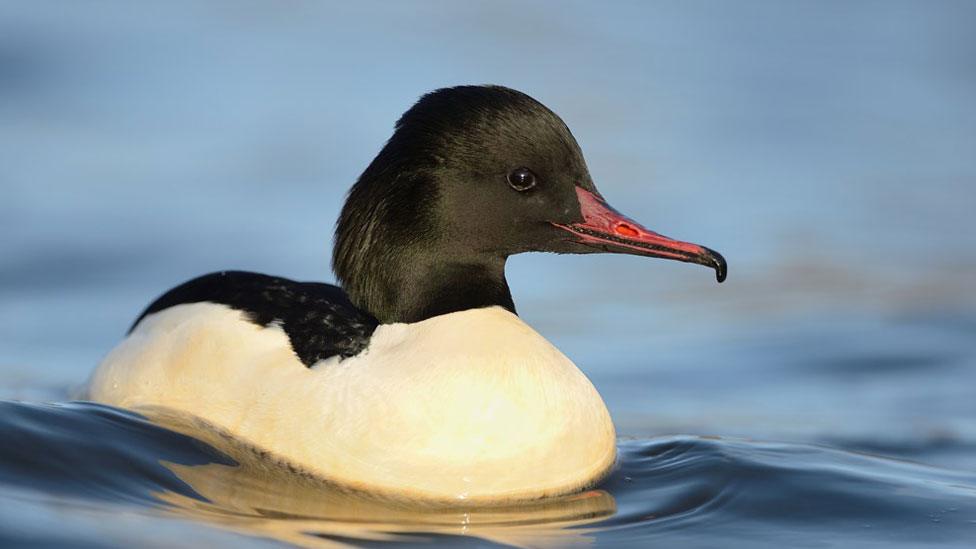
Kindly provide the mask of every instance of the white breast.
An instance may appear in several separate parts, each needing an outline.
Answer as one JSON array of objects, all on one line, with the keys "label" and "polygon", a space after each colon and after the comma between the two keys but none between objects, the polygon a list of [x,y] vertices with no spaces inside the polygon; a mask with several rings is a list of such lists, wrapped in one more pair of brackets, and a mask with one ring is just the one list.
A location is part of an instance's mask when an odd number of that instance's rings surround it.
[{"label": "white breast", "polygon": [[487,502],[540,497],[573,491],[597,482],[612,466],[615,456],[615,432],[605,405],[591,383],[570,360],[512,313],[496,307],[452,313],[411,324],[380,325],[366,352],[347,360],[329,359],[307,369],[295,356],[280,327],[261,328],[243,319],[241,313],[224,306],[200,303],[177,306],[147,317],[100,365],[90,381],[89,396],[94,400],[128,408],[160,406],[190,413],[318,475],[352,487],[423,499]]}]

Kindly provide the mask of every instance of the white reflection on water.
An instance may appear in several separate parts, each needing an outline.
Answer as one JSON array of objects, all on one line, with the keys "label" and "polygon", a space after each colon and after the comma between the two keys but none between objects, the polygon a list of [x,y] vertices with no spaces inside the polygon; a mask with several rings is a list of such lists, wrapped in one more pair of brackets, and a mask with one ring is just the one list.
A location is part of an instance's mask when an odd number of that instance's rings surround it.
[{"label": "white reflection on water", "polygon": [[612,516],[616,510],[614,497],[602,490],[592,490],[573,495],[529,501],[514,505],[486,507],[433,506],[411,501],[395,501],[366,493],[351,491],[308,475],[268,454],[181,414],[156,409],[147,410],[156,423],[192,436],[213,446],[235,462],[187,465],[163,461],[163,465],[207,501],[170,491],[155,493],[158,499],[173,506],[162,508],[167,514],[205,521],[232,531],[272,538],[307,547],[343,546],[338,540],[408,541],[408,534],[470,536],[519,547],[557,547],[586,542],[589,538],[587,526]]}]

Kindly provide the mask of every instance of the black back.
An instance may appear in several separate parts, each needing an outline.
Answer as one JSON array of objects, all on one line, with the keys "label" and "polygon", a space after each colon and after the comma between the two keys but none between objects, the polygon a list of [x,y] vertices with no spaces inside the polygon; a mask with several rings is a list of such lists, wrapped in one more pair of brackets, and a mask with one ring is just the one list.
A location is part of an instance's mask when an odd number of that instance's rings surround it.
[{"label": "black back", "polygon": [[277,323],[283,328],[296,355],[307,367],[332,356],[348,357],[356,355],[367,347],[370,337],[378,323],[373,316],[355,307],[341,288],[330,284],[298,282],[283,278],[241,271],[223,271],[198,277],[168,291],[152,303],[140,316],[133,325],[130,332],[148,315],[177,305],[203,302],[221,304],[243,312],[246,319],[262,327]]}]

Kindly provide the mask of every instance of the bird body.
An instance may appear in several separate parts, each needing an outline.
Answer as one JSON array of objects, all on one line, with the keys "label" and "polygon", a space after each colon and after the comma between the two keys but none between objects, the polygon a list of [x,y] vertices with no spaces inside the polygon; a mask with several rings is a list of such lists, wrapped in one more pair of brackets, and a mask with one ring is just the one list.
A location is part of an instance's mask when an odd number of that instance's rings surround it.
[{"label": "bird body", "polygon": [[90,396],[98,401],[126,408],[158,407],[192,414],[310,472],[350,487],[415,499],[478,502],[532,498],[569,492],[591,485],[607,472],[614,459],[614,427],[597,390],[569,359],[515,315],[498,307],[460,311],[409,324],[387,324],[377,327],[365,352],[341,361],[337,355],[307,367],[298,360],[283,329],[278,325],[260,326],[243,318],[243,313],[224,305],[198,303],[178,305],[148,316],[104,361],[90,384]]},{"label": "bird body", "polygon": [[348,487],[418,500],[481,503],[507,502],[567,493],[594,485],[613,467],[616,436],[607,408],[589,380],[568,358],[518,317],[505,275],[506,258],[522,252],[589,253],[612,252],[698,263],[715,269],[719,283],[725,278],[725,259],[708,248],[667,238],[618,213],[597,192],[575,139],[559,117],[526,94],[498,86],[463,86],[438,90],[423,97],[398,120],[394,134],[352,187],[337,224],[333,265],[341,287],[236,271],[209,274],[175,287],[149,305],[120,344],[98,366],[87,389],[90,399],[136,410],[164,409],[188,413],[288,464]]}]

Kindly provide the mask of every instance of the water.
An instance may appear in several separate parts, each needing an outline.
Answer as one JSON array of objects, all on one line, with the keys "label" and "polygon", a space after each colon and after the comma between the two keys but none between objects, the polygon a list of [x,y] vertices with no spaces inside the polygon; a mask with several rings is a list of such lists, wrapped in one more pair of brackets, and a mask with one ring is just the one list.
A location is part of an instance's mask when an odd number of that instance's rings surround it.
[{"label": "water", "polygon": [[[970,224],[976,197],[975,5],[947,2],[776,3],[465,3],[331,5],[320,2],[170,2],[159,4],[48,2],[0,3],[0,400],[0,546],[210,546],[458,545],[741,546],[971,547],[976,539],[976,234]],[[730,260],[730,279],[719,287],[705,268],[627,257],[519,256],[508,267],[519,314],[582,367],[606,400],[621,436],[619,468],[592,492],[510,508],[436,509],[396,504],[342,491],[294,472],[185,418],[140,416],[69,398],[149,300],[168,287],[202,272],[236,267],[304,279],[328,280],[329,235],[344,192],[385,140],[396,117],[421,93],[440,85],[491,81],[523,89],[561,113],[580,141],[599,189],[623,211],[654,229],[717,249]]]},{"label": "water", "polygon": [[[647,546],[659,543],[719,546],[737,538],[754,545],[818,547],[837,540],[860,546],[915,546],[971,540],[976,522],[976,474],[811,445],[686,436],[621,441],[620,465],[597,490],[510,507],[442,509],[400,505],[341,490],[300,474],[217,434],[209,434],[210,443],[166,429],[131,413],[89,403],[53,405],[4,403],[2,436],[21,443],[0,455],[0,479],[5,484],[4,505],[30,509],[55,504],[78,524],[66,528],[47,517],[34,517],[31,524],[6,524],[3,541],[67,543],[95,521],[114,521],[116,513],[140,513],[144,528],[153,530],[174,521],[192,520],[235,534],[211,535],[217,543],[242,543],[240,533],[313,547],[344,541],[422,543],[432,540],[483,545],[547,546],[605,542],[609,545]],[[112,545],[120,534],[109,529],[90,543]],[[189,423],[170,419],[162,421],[177,430],[191,430]]]}]

